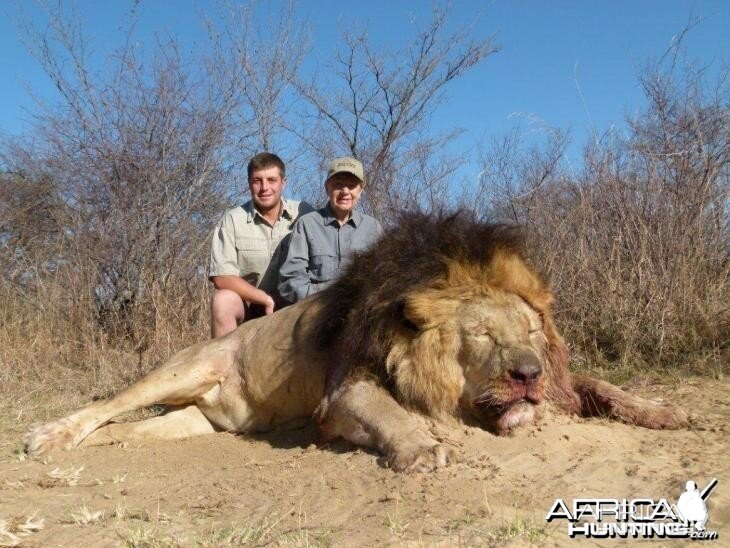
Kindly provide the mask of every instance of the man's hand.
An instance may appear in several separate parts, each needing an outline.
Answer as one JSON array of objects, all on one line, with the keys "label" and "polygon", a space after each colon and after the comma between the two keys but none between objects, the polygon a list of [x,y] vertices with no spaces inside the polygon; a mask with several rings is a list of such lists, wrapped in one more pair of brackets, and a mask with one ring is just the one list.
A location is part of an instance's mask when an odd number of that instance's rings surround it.
[{"label": "man's hand", "polygon": [[232,276],[226,275],[224,276],[214,276],[211,279],[216,289],[228,289],[237,293],[243,301],[262,306],[266,315],[273,313],[274,309],[274,301],[272,297],[265,292],[246,281],[238,276]]}]

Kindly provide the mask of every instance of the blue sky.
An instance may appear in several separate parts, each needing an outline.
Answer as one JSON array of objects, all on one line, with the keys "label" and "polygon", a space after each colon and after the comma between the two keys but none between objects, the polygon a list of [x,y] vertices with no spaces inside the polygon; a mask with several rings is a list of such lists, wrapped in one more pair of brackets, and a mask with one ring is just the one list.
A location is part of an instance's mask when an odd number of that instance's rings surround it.
[{"label": "blue sky", "polygon": [[[454,29],[464,24],[473,24],[476,36],[494,35],[503,48],[449,88],[446,97],[432,120],[435,130],[464,129],[454,146],[471,151],[480,139],[502,134],[521,121],[529,126],[531,119],[572,131],[575,152],[595,130],[602,132],[615,123],[620,130],[623,118],[644,104],[635,76],[648,56],[660,56],[692,16],[705,19],[687,38],[685,44],[689,57],[718,71],[727,60],[730,49],[730,1],[633,0],[591,1],[501,1],[453,0],[451,18]],[[340,28],[352,25],[367,26],[374,41],[384,47],[398,47],[409,34],[409,20],[426,23],[430,16],[432,2],[396,0],[346,1],[324,0],[301,0],[296,11],[313,25],[311,63],[328,58],[339,40]],[[17,11],[16,3],[0,3],[0,72],[0,133],[22,134],[34,105],[27,89],[50,101],[55,98],[53,87],[21,44],[15,22]],[[157,33],[171,33],[192,50],[205,39],[200,15],[213,12],[214,3],[201,0],[142,0],[140,7],[139,39],[146,42]],[[90,36],[94,50],[102,54],[120,43],[119,29],[129,8],[129,2],[75,1]],[[27,15],[40,22],[40,11],[30,2],[22,4]]]}]

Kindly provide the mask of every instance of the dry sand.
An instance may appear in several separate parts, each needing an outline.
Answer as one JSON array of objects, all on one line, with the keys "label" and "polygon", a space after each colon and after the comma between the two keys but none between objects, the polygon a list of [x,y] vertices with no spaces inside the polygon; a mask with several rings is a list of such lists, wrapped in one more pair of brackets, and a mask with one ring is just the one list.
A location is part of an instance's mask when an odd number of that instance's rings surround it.
[{"label": "dry sand", "polygon": [[[720,483],[710,499],[708,529],[719,531],[719,539],[704,546],[730,546],[730,438],[727,431],[730,414],[730,382],[695,379],[673,387],[630,387],[630,391],[649,397],[664,397],[681,405],[695,417],[692,431],[651,431],[595,419],[585,420],[553,415],[504,439],[475,428],[462,427],[448,435],[462,456],[460,462],[431,474],[399,475],[379,466],[377,455],[341,443],[322,448],[314,447],[315,433],[313,427],[254,438],[222,433],[173,442],[149,442],[142,445],[95,447],[56,454],[42,461],[21,460],[19,439],[31,419],[4,417],[0,451],[0,517],[6,530],[28,546],[215,546],[226,545],[365,546],[400,545],[415,546],[517,546],[630,545],[637,541],[580,541],[567,538],[565,522],[545,523],[545,515],[556,498],[593,497],[628,498],[645,497],[677,499],[689,478],[703,486],[714,476]],[[690,542],[678,540],[653,541],[654,545],[681,546]],[[0,545],[12,542],[13,536],[0,533]]]}]

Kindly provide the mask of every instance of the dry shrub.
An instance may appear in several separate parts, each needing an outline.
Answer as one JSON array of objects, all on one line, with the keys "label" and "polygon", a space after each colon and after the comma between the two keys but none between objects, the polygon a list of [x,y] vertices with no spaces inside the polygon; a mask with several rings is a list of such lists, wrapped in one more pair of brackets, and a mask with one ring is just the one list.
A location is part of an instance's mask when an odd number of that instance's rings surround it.
[{"label": "dry shrub", "polygon": [[27,28],[32,51],[62,96],[62,107],[39,107],[32,130],[19,138],[2,138],[0,151],[0,249],[0,343],[3,348],[0,369],[6,388],[37,385],[31,394],[18,390],[31,406],[40,403],[47,396],[66,392],[65,385],[78,387],[74,397],[105,396],[183,347],[207,336],[207,281],[205,273],[209,231],[229,198],[232,158],[252,143],[235,135],[235,124],[251,113],[236,85],[238,73],[208,64],[204,58],[185,59],[172,39],[160,43],[149,57],[132,42],[110,55],[103,73],[91,70],[84,35],[77,19],[64,15],[61,5],[49,11],[49,29],[41,34]]},{"label": "dry shrub", "polygon": [[566,140],[560,133],[552,132],[546,145],[526,149],[514,135],[495,143],[483,154],[485,182],[479,201],[490,214],[525,224],[531,236],[536,260],[548,272],[559,295],[559,320],[577,355],[594,366],[640,364],[656,366],[714,364],[720,363],[730,340],[729,308],[730,296],[730,250],[728,205],[730,172],[730,104],[725,86],[707,91],[702,76],[659,63],[647,70],[641,81],[649,106],[630,122],[626,137],[610,133],[585,149],[583,171],[576,175],[563,168]]}]

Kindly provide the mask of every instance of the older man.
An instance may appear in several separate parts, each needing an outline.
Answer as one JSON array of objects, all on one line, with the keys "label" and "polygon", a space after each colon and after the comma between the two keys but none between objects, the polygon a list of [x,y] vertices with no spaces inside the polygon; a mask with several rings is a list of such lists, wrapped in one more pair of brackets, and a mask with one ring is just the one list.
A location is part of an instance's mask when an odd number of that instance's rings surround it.
[{"label": "older man", "polygon": [[279,290],[282,297],[290,302],[296,302],[323,289],[332,283],[346,268],[355,252],[365,250],[381,236],[383,229],[376,219],[357,210],[356,206],[362,194],[365,181],[363,164],[353,157],[342,157],[331,162],[324,185],[329,200],[325,207],[302,216],[294,226],[286,259],[281,268]]},{"label": "older man", "polygon": [[212,243],[209,266],[209,276],[215,288],[211,303],[211,334],[214,339],[233,331],[239,323],[256,317],[271,314],[280,303],[277,290],[279,265],[286,253],[287,240],[295,220],[302,214],[313,210],[307,203],[283,199],[282,194],[286,185],[285,164],[277,155],[266,152],[253,156],[248,165],[248,183],[252,199],[241,206],[228,210],[215,228]]}]

